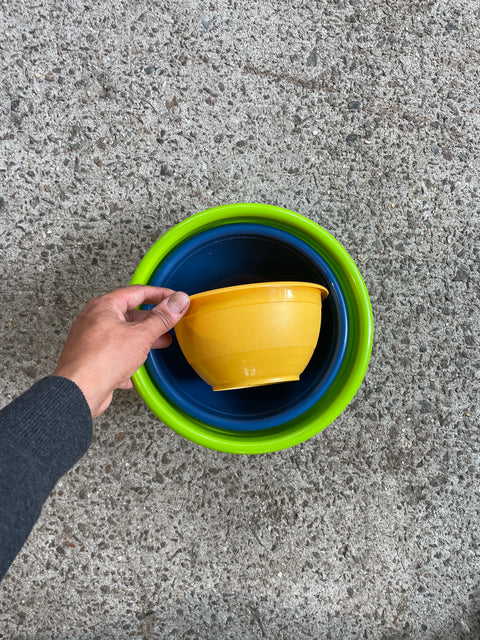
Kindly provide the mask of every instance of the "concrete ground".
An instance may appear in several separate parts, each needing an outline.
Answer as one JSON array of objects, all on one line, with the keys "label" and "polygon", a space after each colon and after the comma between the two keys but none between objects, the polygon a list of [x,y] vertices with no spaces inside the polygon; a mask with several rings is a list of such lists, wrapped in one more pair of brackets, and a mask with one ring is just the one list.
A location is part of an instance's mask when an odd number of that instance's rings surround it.
[{"label": "concrete ground", "polygon": [[142,255],[161,234],[193,213],[226,202],[265,201],[300,212],[327,228],[353,255],[369,288],[376,322],[373,356],[364,383],[348,408],[326,431],[302,445],[280,453],[255,457],[222,455],[187,442],[160,423],[134,392],[117,392],[113,406],[95,422],[95,438],[87,455],[59,482],[30,538],[0,587],[0,639],[16,640],[199,639],[465,640],[480,637],[478,388],[479,384],[479,251],[480,11],[475,0],[356,0],[235,2],[231,1],[19,0],[1,3],[0,246],[2,259],[1,402],[5,404],[52,370],[72,321],[89,298],[127,283]]}]

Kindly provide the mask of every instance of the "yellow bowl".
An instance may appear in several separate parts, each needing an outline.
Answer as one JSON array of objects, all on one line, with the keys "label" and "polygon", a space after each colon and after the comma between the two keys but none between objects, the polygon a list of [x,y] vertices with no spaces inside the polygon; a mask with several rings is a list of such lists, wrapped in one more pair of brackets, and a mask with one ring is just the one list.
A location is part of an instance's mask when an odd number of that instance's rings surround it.
[{"label": "yellow bowl", "polygon": [[184,356],[200,377],[217,391],[259,386],[297,380],[307,365],[316,347],[320,330],[322,301],[328,294],[328,290],[318,284],[299,282],[271,282],[222,288],[192,295],[189,310],[175,328],[176,335]]}]

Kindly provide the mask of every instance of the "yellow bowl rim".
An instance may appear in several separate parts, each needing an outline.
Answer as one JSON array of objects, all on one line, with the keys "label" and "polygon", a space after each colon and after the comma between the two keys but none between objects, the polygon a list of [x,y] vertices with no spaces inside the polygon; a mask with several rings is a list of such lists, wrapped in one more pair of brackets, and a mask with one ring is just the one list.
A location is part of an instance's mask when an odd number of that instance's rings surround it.
[{"label": "yellow bowl rim", "polygon": [[275,281],[271,282],[255,283],[242,285],[238,285],[215,289],[202,292],[189,296],[191,300],[198,300],[209,296],[236,291],[244,291],[262,288],[285,287],[308,287],[320,290],[321,294],[321,299],[324,300],[329,294],[328,290],[321,285],[314,283],[298,281]]}]

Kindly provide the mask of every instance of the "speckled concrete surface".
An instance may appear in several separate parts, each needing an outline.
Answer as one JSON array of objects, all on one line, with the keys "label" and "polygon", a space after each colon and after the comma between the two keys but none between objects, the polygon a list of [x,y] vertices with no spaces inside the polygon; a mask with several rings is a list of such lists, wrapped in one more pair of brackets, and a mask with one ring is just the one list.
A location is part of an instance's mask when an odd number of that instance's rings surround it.
[{"label": "speckled concrete surface", "polygon": [[323,225],[345,245],[360,266],[371,295],[376,323],[375,346],[368,374],[354,401],[337,421],[313,440],[285,452],[253,458],[209,452],[185,441],[161,424],[134,393],[119,392],[108,412],[96,421],[94,442],[86,457],[58,484],[29,540],[0,587],[0,638],[21,640],[186,639],[470,639],[479,637],[479,438],[478,434],[479,326],[479,8],[474,0],[327,1],[199,2],[19,0],[1,3],[0,246],[3,265],[0,384],[3,405],[52,370],[72,320],[90,297],[127,283],[141,256],[164,231],[195,212],[226,202],[264,201],[296,210]]}]

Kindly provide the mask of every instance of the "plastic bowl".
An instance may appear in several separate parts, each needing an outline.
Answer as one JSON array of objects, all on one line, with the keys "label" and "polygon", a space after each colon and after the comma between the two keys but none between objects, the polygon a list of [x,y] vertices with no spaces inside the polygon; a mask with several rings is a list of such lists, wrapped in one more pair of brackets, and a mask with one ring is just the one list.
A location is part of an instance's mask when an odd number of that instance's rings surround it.
[{"label": "plastic bowl", "polygon": [[134,375],[133,380],[139,393],[147,404],[165,424],[186,438],[203,446],[221,451],[242,454],[258,454],[282,450],[308,440],[330,424],[345,408],[354,396],[364,377],[371,354],[373,334],[373,316],[367,290],[355,263],[339,242],[325,230],[304,216],[272,205],[256,204],[233,204],[214,208],[195,215],[177,225],[156,242],[144,257],[135,272],[130,284],[147,284],[159,263],[180,243],[203,231],[221,224],[236,223],[257,223],[266,224],[292,233],[307,243],[327,260],[339,281],[346,300],[349,320],[349,337],[345,358],[338,374],[326,393],[307,411],[295,418],[274,428],[246,433],[238,433],[213,427],[188,415],[160,394],[144,364]]},{"label": "plastic bowl", "polygon": [[235,286],[208,291],[191,296],[191,304],[186,314],[174,328],[181,349],[187,360],[200,377],[216,391],[242,389],[298,380],[312,356],[318,340],[321,323],[322,300],[328,296],[328,290],[317,284],[301,282],[270,282]]},{"label": "plastic bowl", "polygon": [[190,294],[221,287],[275,279],[306,280],[325,286],[330,293],[322,305],[322,331],[312,359],[298,382],[282,384],[282,392],[270,387],[255,388],[217,393],[195,373],[186,361],[173,334],[173,344],[167,349],[150,351],[146,366],[160,393],[188,415],[209,425],[234,431],[253,431],[278,426],[300,415],[312,407],[326,391],[339,371],[346,351],[348,332],[348,319],[345,298],[337,279],[325,260],[310,246],[292,234],[262,224],[221,224],[216,227],[200,233],[177,246],[159,263],[148,284],[186,291]]}]

